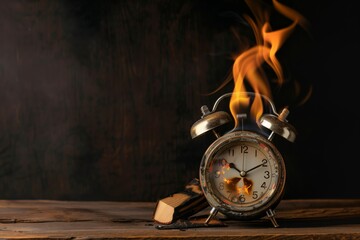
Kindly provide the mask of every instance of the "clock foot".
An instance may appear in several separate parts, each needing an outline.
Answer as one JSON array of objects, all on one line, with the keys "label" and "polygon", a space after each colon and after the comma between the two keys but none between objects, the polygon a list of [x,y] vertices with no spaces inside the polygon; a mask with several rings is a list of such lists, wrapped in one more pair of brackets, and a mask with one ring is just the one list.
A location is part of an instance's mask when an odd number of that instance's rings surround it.
[{"label": "clock foot", "polygon": [[272,209],[268,209],[266,212],[267,216],[270,220],[275,228],[278,227],[279,227],[279,226],[275,218],[275,213]]},{"label": "clock foot", "polygon": [[211,220],[218,212],[218,210],[217,209],[213,207],[210,211],[210,215],[208,217],[205,222],[205,224],[208,224]]}]

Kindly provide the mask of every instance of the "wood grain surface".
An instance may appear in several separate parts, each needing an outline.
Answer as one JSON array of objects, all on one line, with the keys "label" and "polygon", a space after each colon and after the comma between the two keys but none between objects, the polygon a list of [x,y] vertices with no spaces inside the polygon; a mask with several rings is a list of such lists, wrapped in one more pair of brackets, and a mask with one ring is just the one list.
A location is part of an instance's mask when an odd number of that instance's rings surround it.
[{"label": "wood grain surface", "polygon": [[[297,200],[283,200],[277,208],[277,217],[280,227],[275,229],[267,218],[251,221],[237,221],[221,218],[226,227],[208,227],[183,229],[161,230],[156,228],[157,224],[152,219],[155,203],[151,202],[70,201],[38,200],[0,200],[0,239],[7,239],[186,239],[314,239],[349,239],[354,240],[360,238],[360,199],[301,199]],[[208,214],[208,209],[196,214],[200,216]]]}]

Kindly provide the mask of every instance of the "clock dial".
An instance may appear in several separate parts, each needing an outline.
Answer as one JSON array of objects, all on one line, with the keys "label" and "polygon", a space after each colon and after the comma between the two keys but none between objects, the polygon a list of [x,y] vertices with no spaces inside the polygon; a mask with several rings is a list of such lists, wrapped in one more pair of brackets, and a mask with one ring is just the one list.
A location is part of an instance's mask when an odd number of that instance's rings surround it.
[{"label": "clock dial", "polygon": [[276,186],[278,174],[278,165],[266,146],[257,142],[242,142],[242,141],[229,146],[220,152],[214,155],[214,158],[210,161],[208,170],[209,182],[213,187],[214,190],[222,201],[237,205],[242,208],[251,205],[252,207],[254,203],[260,201],[266,201],[266,198],[272,194],[270,190],[275,188]]},{"label": "clock dial", "polygon": [[285,177],[285,169],[281,155],[268,140],[255,133],[242,131],[228,134],[214,142],[209,148],[205,154],[202,163],[200,179],[206,196],[209,202],[213,207],[222,208],[228,213],[241,216],[249,216],[262,214],[271,206],[275,204],[282,194]]}]

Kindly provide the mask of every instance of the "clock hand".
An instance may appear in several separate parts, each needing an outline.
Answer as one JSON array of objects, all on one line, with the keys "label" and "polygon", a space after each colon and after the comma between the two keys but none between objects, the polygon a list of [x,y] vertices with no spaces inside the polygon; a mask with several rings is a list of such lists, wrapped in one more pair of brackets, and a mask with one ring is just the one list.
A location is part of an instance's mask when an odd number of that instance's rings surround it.
[{"label": "clock hand", "polygon": [[229,167],[234,169],[239,172],[240,176],[243,177],[247,174],[245,173],[247,172],[239,170],[235,165],[234,163],[229,163]]},{"label": "clock hand", "polygon": [[242,153],[243,158],[242,159],[242,169],[245,169],[245,155],[246,154]]},{"label": "clock hand", "polygon": [[229,163],[229,167],[233,169],[234,169],[240,173],[241,173],[241,170],[240,170],[236,167],[234,163]]},{"label": "clock hand", "polygon": [[260,164],[244,172],[246,173],[246,174],[253,170],[254,170],[264,165],[264,163],[263,163],[261,164]]}]

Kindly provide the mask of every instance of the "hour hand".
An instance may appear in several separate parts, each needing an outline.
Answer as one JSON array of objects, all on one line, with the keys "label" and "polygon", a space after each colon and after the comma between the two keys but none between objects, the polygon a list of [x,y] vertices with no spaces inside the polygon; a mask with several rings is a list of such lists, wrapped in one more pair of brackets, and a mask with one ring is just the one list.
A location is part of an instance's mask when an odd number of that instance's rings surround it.
[{"label": "hour hand", "polygon": [[234,163],[229,163],[229,167],[236,170],[237,171],[241,174],[242,171],[237,168]]}]

